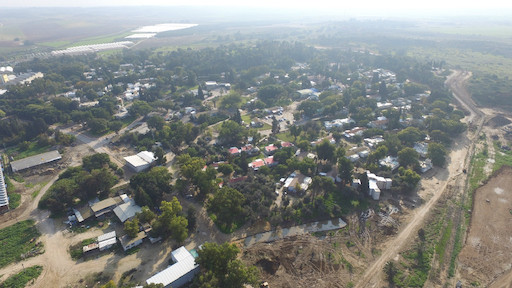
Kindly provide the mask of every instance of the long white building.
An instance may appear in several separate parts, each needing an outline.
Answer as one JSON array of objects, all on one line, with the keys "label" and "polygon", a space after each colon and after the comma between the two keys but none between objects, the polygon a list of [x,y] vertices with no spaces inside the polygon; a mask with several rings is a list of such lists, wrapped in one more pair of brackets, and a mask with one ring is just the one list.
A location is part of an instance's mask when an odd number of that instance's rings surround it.
[{"label": "long white building", "polygon": [[2,168],[0,164],[0,213],[3,213],[8,211],[9,209],[9,199],[7,193],[7,191],[4,179],[3,170],[3,166]]}]

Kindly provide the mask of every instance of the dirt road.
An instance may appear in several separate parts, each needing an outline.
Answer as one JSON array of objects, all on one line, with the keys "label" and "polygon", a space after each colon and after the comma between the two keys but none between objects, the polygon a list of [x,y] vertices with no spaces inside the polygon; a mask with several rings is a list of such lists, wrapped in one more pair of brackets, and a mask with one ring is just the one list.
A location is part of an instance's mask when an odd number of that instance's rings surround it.
[{"label": "dirt road", "polygon": [[[461,168],[467,168],[469,164],[469,160],[473,149],[472,139],[469,139],[467,135],[463,135],[453,146],[450,155],[450,160],[448,167],[437,173],[448,175],[447,180],[436,182],[439,187],[429,187],[435,191],[432,197],[422,206],[415,211],[409,223],[399,231],[397,236],[386,244],[386,248],[382,250],[382,254],[365,272],[358,282],[356,286],[361,288],[376,287],[381,287],[382,275],[382,270],[386,262],[390,260],[398,257],[398,253],[403,249],[416,234],[416,231],[424,224],[424,220],[428,213],[444,193],[449,185],[456,185],[464,182],[466,175],[461,172]],[[455,99],[465,108],[470,112],[468,122],[478,122],[479,127],[482,127],[484,120],[483,113],[476,107],[469,94],[464,87],[464,83],[472,74],[459,71],[455,71],[448,79],[445,83],[452,89]]]}]

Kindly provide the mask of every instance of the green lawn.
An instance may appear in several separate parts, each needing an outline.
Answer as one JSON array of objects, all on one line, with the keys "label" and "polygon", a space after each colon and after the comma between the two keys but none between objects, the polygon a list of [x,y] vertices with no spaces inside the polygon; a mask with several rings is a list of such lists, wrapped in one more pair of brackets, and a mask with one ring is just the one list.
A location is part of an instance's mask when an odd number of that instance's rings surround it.
[{"label": "green lawn", "polygon": [[13,155],[14,160],[17,160],[43,153],[48,151],[50,147],[51,146],[42,146],[42,147],[37,145],[37,142],[31,142],[28,147],[28,148],[22,151],[20,150],[19,146],[16,147],[12,149],[8,149],[7,154],[12,155]]},{"label": "green lawn", "polygon": [[42,250],[42,244],[38,243],[37,239],[40,235],[35,226],[35,222],[32,220],[25,220],[0,230],[0,248],[0,268],[6,266],[11,263],[22,260],[22,254],[28,254],[27,257],[31,256],[35,256],[38,252]]},{"label": "green lawn", "polygon": [[4,281],[4,282],[0,284],[0,288],[22,288],[26,286],[31,280],[36,279],[38,278],[41,273],[43,269],[42,266],[36,265],[37,266],[32,266],[22,270],[22,271],[16,274],[11,276]]}]

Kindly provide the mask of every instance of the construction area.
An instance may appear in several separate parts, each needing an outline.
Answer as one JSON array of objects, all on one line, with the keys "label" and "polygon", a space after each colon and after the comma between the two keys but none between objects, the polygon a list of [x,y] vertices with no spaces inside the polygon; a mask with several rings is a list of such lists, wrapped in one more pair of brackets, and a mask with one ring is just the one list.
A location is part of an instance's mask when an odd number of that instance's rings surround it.
[{"label": "construction area", "polygon": [[[469,232],[467,236],[466,244],[459,255],[459,270],[461,278],[466,280],[466,283],[477,285],[481,287],[492,287],[491,284],[496,284],[501,281],[499,277],[507,277],[506,272],[512,268],[512,259],[511,255],[512,247],[512,229],[510,229],[510,224],[512,220],[512,167],[505,167],[495,173],[484,186],[477,189],[475,193],[473,210]],[[511,287],[512,283],[508,282],[508,286],[493,286],[496,287]]]}]

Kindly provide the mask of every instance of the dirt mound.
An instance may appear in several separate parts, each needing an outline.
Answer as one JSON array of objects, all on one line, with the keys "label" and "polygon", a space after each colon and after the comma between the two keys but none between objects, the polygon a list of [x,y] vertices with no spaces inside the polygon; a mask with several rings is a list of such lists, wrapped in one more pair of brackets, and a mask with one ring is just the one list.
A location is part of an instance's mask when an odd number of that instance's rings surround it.
[{"label": "dirt mound", "polygon": [[273,275],[276,273],[280,266],[280,264],[279,259],[274,259],[276,260],[265,258],[256,262],[256,265],[262,268],[264,272],[268,274]]},{"label": "dirt mound", "polygon": [[512,123],[510,120],[502,115],[498,115],[492,118],[488,121],[488,125],[494,128],[497,128],[505,126],[511,123]]}]

